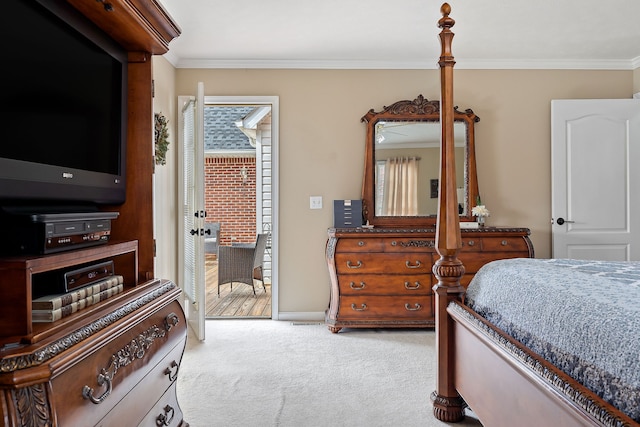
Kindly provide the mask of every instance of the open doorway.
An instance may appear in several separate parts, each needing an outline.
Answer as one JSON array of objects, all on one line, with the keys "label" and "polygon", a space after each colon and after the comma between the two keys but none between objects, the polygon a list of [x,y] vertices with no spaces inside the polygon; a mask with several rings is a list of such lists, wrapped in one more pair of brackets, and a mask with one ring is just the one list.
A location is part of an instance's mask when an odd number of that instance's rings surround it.
[{"label": "open doorway", "polygon": [[[206,217],[205,222],[205,302],[207,319],[251,318],[273,318],[274,310],[273,302],[275,293],[273,264],[274,202],[272,158],[274,154],[273,121],[273,104],[248,97],[236,98],[234,102],[216,97],[205,97],[204,108],[204,184]],[[229,260],[230,247],[236,252],[246,252],[255,244],[260,234],[268,234],[268,240],[251,274],[252,285],[248,280],[227,282],[223,273],[223,283],[218,287],[220,272],[229,267],[230,262],[239,262]]]}]

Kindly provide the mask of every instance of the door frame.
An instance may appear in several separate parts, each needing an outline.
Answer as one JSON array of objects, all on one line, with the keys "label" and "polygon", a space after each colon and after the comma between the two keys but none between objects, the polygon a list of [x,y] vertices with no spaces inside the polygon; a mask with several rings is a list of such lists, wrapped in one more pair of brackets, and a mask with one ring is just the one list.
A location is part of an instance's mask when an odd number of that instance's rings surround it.
[{"label": "door frame", "polygon": [[[271,239],[271,320],[279,320],[279,194],[279,96],[204,96],[203,106],[215,104],[234,105],[271,105],[271,197],[272,220]],[[179,240],[178,271],[184,271],[183,230],[183,211],[178,213],[180,223]],[[181,166],[184,159],[184,154],[181,149],[182,141],[181,122],[179,124],[178,162]],[[205,315],[204,310],[192,310],[188,303],[184,310],[189,311],[197,312],[199,319],[192,319],[198,323],[204,322]],[[179,181],[180,179],[179,199],[183,183],[183,170],[180,166]],[[187,99],[194,96],[178,96],[179,103]],[[201,121],[199,131],[204,132],[204,125]],[[202,262],[204,265],[204,254],[202,254]],[[179,122],[183,119],[180,114]],[[178,205],[182,206],[182,199]],[[200,339],[204,339],[203,333]]]},{"label": "door frame", "polygon": [[[271,201],[272,216],[271,221],[272,226],[271,233],[271,320],[279,320],[279,306],[278,302],[279,288],[279,185],[279,96],[205,96],[203,106],[222,105],[269,105],[271,109]],[[257,211],[257,215],[261,214]]]}]

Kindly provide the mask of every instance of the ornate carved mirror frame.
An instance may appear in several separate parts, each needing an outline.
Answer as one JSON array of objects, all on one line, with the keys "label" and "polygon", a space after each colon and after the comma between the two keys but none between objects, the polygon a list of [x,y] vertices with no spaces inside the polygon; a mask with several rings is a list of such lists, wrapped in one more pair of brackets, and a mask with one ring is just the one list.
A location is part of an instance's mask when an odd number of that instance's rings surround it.
[{"label": "ornate carved mirror frame", "polygon": [[[437,219],[439,162],[439,153],[441,129],[440,124],[440,101],[430,101],[420,95],[414,100],[400,100],[376,113],[372,108],[360,121],[367,123],[364,176],[362,194],[364,220],[377,227],[391,227],[424,228],[434,227]],[[415,131],[432,134],[434,130],[438,132],[429,144],[437,150],[437,160],[430,160],[431,167],[427,168],[420,154],[416,155],[419,169],[417,187],[419,205],[430,204],[434,206],[432,214],[429,209],[422,209],[414,215],[383,214],[379,203],[376,207],[376,198],[382,199],[383,184],[377,183],[377,175],[381,174],[381,144],[387,135],[388,139],[394,139],[393,134],[408,134]],[[456,138],[462,133],[459,152],[462,156],[458,182],[449,184],[459,188],[460,221],[474,221],[471,210],[479,193],[476,168],[474,132],[474,124],[480,120],[470,108],[461,113],[456,107],[454,111],[454,123]],[[436,129],[427,130],[419,127],[429,123],[434,123]],[[415,147],[416,142],[401,142],[399,146],[406,147]],[[412,131],[408,130],[405,126],[412,126]]]}]

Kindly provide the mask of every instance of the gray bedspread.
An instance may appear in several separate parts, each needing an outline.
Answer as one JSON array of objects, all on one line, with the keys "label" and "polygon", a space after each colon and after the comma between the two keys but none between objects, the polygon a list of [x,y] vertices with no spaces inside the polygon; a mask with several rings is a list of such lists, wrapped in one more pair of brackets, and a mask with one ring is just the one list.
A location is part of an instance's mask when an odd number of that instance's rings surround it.
[{"label": "gray bedspread", "polygon": [[492,262],[482,267],[468,287],[466,303],[479,314],[615,406],[636,421],[640,421],[640,262],[612,262],[557,259],[511,259]]}]

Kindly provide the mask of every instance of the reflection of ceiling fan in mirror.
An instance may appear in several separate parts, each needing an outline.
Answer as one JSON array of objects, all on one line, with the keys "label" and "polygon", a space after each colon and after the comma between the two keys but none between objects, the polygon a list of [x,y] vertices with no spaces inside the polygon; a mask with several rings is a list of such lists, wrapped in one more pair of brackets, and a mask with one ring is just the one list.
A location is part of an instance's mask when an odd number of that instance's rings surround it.
[{"label": "reflection of ceiling fan in mirror", "polygon": [[[379,121],[375,126],[375,132],[376,148],[381,149],[428,147],[438,148],[440,144],[441,127],[439,122],[397,121]],[[456,128],[454,132],[456,139],[456,145],[464,145],[465,139],[465,131],[464,124],[456,123]]]}]

